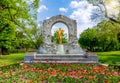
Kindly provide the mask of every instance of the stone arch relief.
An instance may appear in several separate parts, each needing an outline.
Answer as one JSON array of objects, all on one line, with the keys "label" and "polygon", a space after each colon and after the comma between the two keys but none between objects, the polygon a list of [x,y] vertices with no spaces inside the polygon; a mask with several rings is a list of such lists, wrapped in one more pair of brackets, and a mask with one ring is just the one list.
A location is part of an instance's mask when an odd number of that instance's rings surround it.
[{"label": "stone arch relief", "polygon": [[78,54],[83,53],[82,49],[78,46],[77,41],[77,25],[76,20],[74,20],[62,15],[56,15],[58,16],[54,16],[49,19],[45,20],[44,20],[42,29],[43,43],[40,47],[38,51],[38,53],[45,54],[56,54],[57,46],[57,44],[52,43],[51,40],[51,29],[54,24],[58,22],[61,22],[67,25],[68,29],[69,40],[67,44],[64,44],[64,49],[66,54]]}]

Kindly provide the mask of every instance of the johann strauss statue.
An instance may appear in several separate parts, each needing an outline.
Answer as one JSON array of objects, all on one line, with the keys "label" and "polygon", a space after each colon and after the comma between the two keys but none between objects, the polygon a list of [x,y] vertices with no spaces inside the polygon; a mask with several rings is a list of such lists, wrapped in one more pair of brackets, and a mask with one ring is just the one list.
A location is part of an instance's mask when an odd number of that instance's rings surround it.
[{"label": "johann strauss statue", "polygon": [[57,35],[59,44],[62,44],[62,37],[64,30],[60,28],[59,29],[58,31],[57,29]]}]

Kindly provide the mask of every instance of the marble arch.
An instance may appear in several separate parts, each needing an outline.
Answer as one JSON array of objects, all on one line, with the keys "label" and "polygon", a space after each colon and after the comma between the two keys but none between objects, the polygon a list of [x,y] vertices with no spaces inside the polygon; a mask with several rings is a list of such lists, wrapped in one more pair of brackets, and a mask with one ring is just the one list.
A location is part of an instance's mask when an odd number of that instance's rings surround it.
[{"label": "marble arch", "polygon": [[50,40],[51,35],[51,31],[52,27],[54,24],[59,22],[63,23],[68,27],[68,31],[69,39],[68,43],[75,41],[73,40],[77,38],[77,27],[76,20],[74,20],[62,15],[56,15],[58,16],[54,16],[49,19],[45,20],[44,20],[43,24],[43,28],[42,32],[43,30],[42,36],[43,34],[43,41],[46,42],[44,41],[49,41],[50,44],[52,42],[50,41],[51,39]]},{"label": "marble arch", "polygon": [[81,48],[79,47],[77,37],[77,25],[76,20],[71,19],[63,15],[56,15],[58,16],[54,16],[48,19],[44,20],[42,30],[43,43],[40,47],[38,51],[38,53],[45,54],[55,54],[57,49],[57,44],[56,44],[52,42],[51,41],[51,35],[52,37],[51,32],[52,26],[56,23],[61,22],[65,24],[68,28],[68,35],[69,39],[67,44],[64,44],[64,49],[66,54],[79,54],[83,52]]},{"label": "marble arch", "polygon": [[[44,20],[42,29],[42,33],[43,41],[42,46],[41,44],[37,52],[37,53],[32,54],[32,53],[26,55],[24,59],[24,63],[29,63],[38,62],[42,63],[40,62],[47,63],[75,63],[98,63],[98,58],[96,54],[89,52],[91,53],[88,53],[82,50],[80,46],[78,45],[77,34],[77,26],[76,21],[69,18],[65,16],[61,15],[56,15],[58,16],[54,16],[49,19],[45,20]],[[60,49],[59,45],[61,44],[56,44],[52,42],[51,41],[51,30],[52,26],[57,22],[61,22],[65,23],[68,27],[68,31],[69,37],[68,43],[61,45],[63,46],[62,50],[64,50],[64,53],[63,54],[58,53]],[[46,61],[47,60],[49,61]]]}]

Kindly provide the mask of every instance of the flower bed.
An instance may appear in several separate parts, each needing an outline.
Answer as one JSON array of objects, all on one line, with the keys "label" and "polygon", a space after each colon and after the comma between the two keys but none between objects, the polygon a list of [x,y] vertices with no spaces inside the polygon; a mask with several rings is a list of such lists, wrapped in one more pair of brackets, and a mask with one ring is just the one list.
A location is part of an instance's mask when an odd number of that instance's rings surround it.
[{"label": "flower bed", "polygon": [[96,82],[103,83],[119,83],[120,81],[120,69],[112,67],[112,66],[109,67],[96,65],[94,64],[62,64],[53,64],[35,63],[37,64],[33,64],[27,65],[25,64],[13,66],[10,66],[6,68],[4,67],[0,68],[0,83],[2,82],[3,83],[22,83],[20,82],[25,83],[51,83],[55,82],[62,83],[82,83],[80,82],[87,83],[92,83]]}]

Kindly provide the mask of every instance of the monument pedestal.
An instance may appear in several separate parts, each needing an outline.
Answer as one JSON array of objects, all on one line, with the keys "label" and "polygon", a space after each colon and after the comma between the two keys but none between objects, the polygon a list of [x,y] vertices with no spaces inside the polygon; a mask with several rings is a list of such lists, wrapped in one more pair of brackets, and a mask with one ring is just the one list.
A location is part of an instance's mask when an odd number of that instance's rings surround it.
[{"label": "monument pedestal", "polygon": [[31,63],[39,63],[37,62],[42,63],[74,63],[81,64],[79,63],[84,64],[82,63],[87,64],[85,63],[90,64],[98,64],[98,58],[96,54],[90,54],[92,53],[89,54],[88,52],[86,56],[82,54],[61,54],[63,55],[59,54],[39,54],[33,53],[35,54],[26,54],[25,58],[24,59],[24,63],[28,64]]},{"label": "monument pedestal", "polygon": [[56,54],[63,55],[61,54],[65,54],[64,47],[63,45],[58,45],[58,48]]}]

